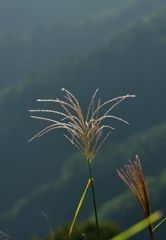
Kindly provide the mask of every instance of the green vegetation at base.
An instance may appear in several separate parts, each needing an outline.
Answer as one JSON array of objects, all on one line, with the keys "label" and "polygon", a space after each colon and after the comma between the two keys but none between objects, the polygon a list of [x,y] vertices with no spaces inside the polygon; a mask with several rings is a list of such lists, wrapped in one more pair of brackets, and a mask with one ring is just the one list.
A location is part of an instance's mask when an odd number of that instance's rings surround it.
[{"label": "green vegetation at base", "polygon": [[[92,240],[96,239],[96,226],[95,222],[91,221],[84,221],[86,222],[82,222],[75,225],[74,229],[70,238],[72,240],[78,240],[82,239],[86,240]],[[115,236],[119,233],[118,225],[112,222],[106,222],[102,221],[104,222],[100,222],[99,227],[101,240],[106,240],[110,239]],[[66,239],[70,226],[69,224],[66,224],[61,226],[56,230],[54,235],[55,239]],[[51,238],[50,234],[48,237],[42,238],[42,239],[43,240],[50,240],[50,236]],[[34,237],[30,239],[33,240],[41,240],[40,238]]]}]

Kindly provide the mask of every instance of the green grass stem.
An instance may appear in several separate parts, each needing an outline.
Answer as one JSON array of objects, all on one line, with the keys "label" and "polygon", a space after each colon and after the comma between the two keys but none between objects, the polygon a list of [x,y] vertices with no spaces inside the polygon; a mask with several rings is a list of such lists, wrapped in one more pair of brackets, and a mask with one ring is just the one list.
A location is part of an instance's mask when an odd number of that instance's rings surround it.
[{"label": "green grass stem", "polygon": [[159,227],[166,221],[166,218],[165,218],[157,225],[155,225],[157,226],[153,228],[153,232]]},{"label": "green grass stem", "polygon": [[151,219],[151,223],[152,223],[156,221],[160,218],[161,218],[162,214],[162,212],[160,211],[156,211],[156,212],[152,214],[147,218],[139,222],[128,229],[122,233],[118,235],[111,239],[112,240],[125,240],[136,234],[141,231],[147,227],[147,222],[149,222],[150,223],[149,219]]},{"label": "green grass stem", "polygon": [[98,223],[97,210],[96,204],[95,195],[94,187],[92,174],[91,165],[91,161],[88,157],[87,160],[88,160],[89,172],[91,181],[91,185],[93,200],[94,210],[95,214],[95,218],[96,222],[97,232],[98,240],[100,240],[99,227]]}]

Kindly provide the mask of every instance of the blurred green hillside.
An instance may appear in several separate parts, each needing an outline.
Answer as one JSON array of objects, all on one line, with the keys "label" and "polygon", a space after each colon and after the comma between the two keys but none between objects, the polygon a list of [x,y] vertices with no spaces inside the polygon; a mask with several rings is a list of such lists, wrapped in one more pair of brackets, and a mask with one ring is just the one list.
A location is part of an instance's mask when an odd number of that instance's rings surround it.
[{"label": "blurred green hillside", "polygon": [[[136,17],[136,15],[147,13],[165,4],[165,0],[157,0],[159,1],[151,0],[152,1],[144,0],[136,0],[132,1],[128,0],[103,0],[105,1],[96,0],[94,3],[94,0],[85,1],[77,0],[72,0],[68,1],[64,0],[58,1],[50,0],[46,2],[45,0],[23,0],[25,1],[18,0],[13,1],[15,2],[10,2],[10,4],[6,1],[1,1],[0,16],[0,31],[8,31],[23,32],[25,33],[34,31],[38,26],[43,25],[49,25],[53,23],[60,24],[75,24],[79,22],[91,21],[93,19],[97,17],[102,18],[110,15],[110,12],[115,15],[121,11],[126,11],[128,16]],[[125,13],[123,17],[126,17]]]},{"label": "blurred green hillside", "polygon": [[101,44],[119,31],[127,25],[157,10],[166,6],[165,0],[137,0],[133,1],[127,0],[111,0],[98,1],[89,0],[88,3],[84,1],[73,0],[69,2],[64,0],[62,1],[51,1],[47,2],[42,0],[38,1],[28,0],[21,1],[17,0],[9,4],[5,1],[1,1],[0,16],[0,88],[8,86],[10,84],[14,84],[24,79],[27,75],[34,74],[44,68],[48,67],[54,62],[61,61],[70,56],[81,55],[86,55]]},{"label": "blurred green hillside", "polygon": [[[41,138],[30,143],[26,143],[33,135],[46,126],[45,122],[30,119],[28,109],[44,108],[61,110],[58,105],[36,102],[37,98],[64,98],[60,89],[64,87],[70,90],[79,101],[85,113],[92,95],[97,88],[100,88],[97,97],[103,102],[111,98],[124,94],[136,94],[138,98],[126,100],[113,110],[112,114],[131,122],[129,126],[116,121],[108,122],[116,129],[109,138],[95,159],[93,165],[95,184],[97,195],[97,203],[102,219],[118,220],[122,230],[142,218],[141,211],[126,192],[126,188],[116,174],[116,169],[128,163],[128,159],[134,159],[135,154],[139,155],[146,175],[150,176],[150,189],[152,189],[152,210],[161,209],[165,213],[164,197],[165,171],[166,117],[165,108],[166,70],[165,66],[166,58],[166,9],[162,8],[145,17],[127,25],[109,38],[99,47],[84,56],[73,56],[61,61],[30,75],[17,85],[4,88],[0,93],[0,132],[1,136],[0,141],[1,148],[0,155],[0,174],[2,181],[0,181],[1,200],[0,205],[0,229],[16,239],[27,238],[35,234],[41,238],[48,233],[47,223],[41,214],[40,210],[47,214],[54,227],[71,220],[76,206],[88,179],[86,161],[63,136],[63,132],[59,130],[51,132]],[[83,219],[92,215],[92,200],[88,193],[79,218]],[[115,200],[119,204],[117,212],[105,215],[105,209],[116,208],[114,204]],[[128,204],[125,209],[122,199],[127,199]],[[127,217],[132,212],[132,218]]]}]

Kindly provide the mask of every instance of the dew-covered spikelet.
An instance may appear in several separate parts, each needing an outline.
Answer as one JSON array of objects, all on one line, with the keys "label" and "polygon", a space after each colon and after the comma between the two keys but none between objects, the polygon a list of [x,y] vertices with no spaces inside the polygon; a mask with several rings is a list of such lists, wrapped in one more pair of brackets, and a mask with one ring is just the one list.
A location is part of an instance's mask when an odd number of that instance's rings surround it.
[{"label": "dew-covered spikelet", "polygon": [[[48,102],[52,102],[60,104],[63,110],[62,112],[54,110],[39,109],[35,110],[28,110],[31,112],[35,112],[53,113],[61,116],[62,118],[60,121],[53,119],[37,116],[30,116],[34,118],[48,121],[53,123],[48,126],[38,133],[33,137],[28,141],[30,141],[37,137],[40,137],[48,132],[52,130],[61,128],[66,129],[69,133],[69,135],[64,135],[67,139],[79,149],[86,157],[92,161],[95,155],[110,133],[113,128],[112,126],[103,124],[103,120],[113,118],[121,121],[127,123],[129,123],[122,119],[112,115],[110,115],[110,112],[114,107],[127,98],[131,97],[135,97],[135,95],[130,95],[128,94],[124,96],[120,96],[109,100],[101,104],[99,99],[96,108],[95,105],[95,97],[98,91],[98,88],[92,97],[85,118],[83,115],[82,110],[78,101],[73,94],[69,91],[64,88],[61,90],[65,92],[65,101],[58,99],[39,99],[36,101]],[[100,116],[100,111],[102,108],[110,103],[114,103],[108,109],[105,113]],[[108,129],[107,133],[103,136],[103,129]]]}]

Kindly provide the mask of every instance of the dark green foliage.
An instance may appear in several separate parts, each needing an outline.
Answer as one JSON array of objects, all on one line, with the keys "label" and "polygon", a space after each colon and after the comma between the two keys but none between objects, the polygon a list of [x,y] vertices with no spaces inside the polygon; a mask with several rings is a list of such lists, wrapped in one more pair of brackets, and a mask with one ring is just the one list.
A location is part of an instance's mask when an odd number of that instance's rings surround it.
[{"label": "dark green foliage", "polygon": [[[95,222],[91,221],[87,221],[75,225],[75,226],[71,235],[70,240],[78,240],[82,239],[93,240],[97,239],[96,230],[96,226]],[[119,233],[118,227],[117,224],[116,224],[112,222],[100,222],[99,226],[100,234],[100,239],[102,240],[106,240],[110,239]],[[67,238],[68,233],[70,226],[69,224],[65,224],[67,225],[63,225],[58,228],[55,233],[55,239],[62,240]],[[46,237],[42,240],[50,240],[50,236]],[[34,240],[39,240],[39,239],[35,237],[31,239]]]}]

